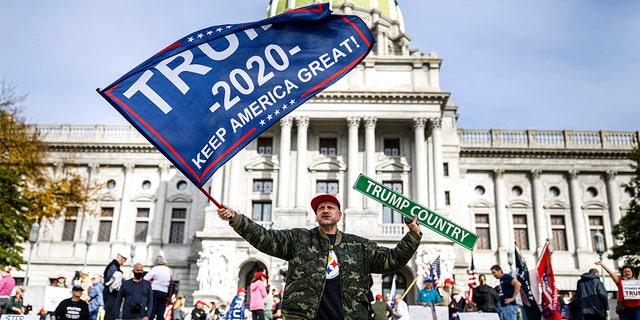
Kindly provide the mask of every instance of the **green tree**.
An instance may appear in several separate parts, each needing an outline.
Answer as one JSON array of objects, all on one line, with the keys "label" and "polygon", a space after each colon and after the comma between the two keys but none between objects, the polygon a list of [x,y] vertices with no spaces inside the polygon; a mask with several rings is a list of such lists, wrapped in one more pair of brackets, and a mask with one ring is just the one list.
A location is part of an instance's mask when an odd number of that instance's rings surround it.
[{"label": "green tree", "polygon": [[629,208],[624,216],[620,220],[618,224],[614,226],[612,232],[614,236],[620,244],[616,245],[611,248],[612,253],[608,257],[612,259],[616,259],[625,258],[625,262],[630,265],[636,266],[640,266],[640,146],[636,146],[631,153],[629,157],[633,162],[631,166],[634,170],[634,175],[626,187],[631,189],[633,194],[633,198],[629,204]]},{"label": "green tree", "polygon": [[[2,81],[0,88],[0,189],[3,193],[0,197],[0,224],[0,265],[11,265],[18,268],[25,263],[20,244],[25,242],[28,238],[31,224],[38,218],[42,221],[46,219],[51,221],[72,212],[66,208],[77,207],[82,212],[91,213],[92,204],[97,196],[98,184],[88,182],[69,165],[55,166],[46,162],[47,145],[42,141],[37,130],[27,124],[21,114],[21,105],[26,99],[27,95],[18,95],[14,86]],[[73,163],[67,159],[63,159],[62,163]]]}]

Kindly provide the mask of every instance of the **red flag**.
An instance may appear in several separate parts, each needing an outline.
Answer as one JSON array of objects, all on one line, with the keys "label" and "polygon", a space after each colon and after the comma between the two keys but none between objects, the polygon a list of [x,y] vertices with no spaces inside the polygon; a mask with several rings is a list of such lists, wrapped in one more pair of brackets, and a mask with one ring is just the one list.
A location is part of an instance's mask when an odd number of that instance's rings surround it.
[{"label": "red flag", "polygon": [[468,303],[469,302],[473,302],[473,297],[474,289],[478,286],[478,282],[477,280],[475,267],[473,258],[473,254],[471,257],[471,264],[468,281],[469,291]]},{"label": "red flag", "polygon": [[550,252],[547,242],[543,248],[542,254],[538,262],[537,271],[539,275],[541,288],[542,308],[542,314],[544,319],[561,320],[561,306],[558,300],[558,294],[551,262]]}]

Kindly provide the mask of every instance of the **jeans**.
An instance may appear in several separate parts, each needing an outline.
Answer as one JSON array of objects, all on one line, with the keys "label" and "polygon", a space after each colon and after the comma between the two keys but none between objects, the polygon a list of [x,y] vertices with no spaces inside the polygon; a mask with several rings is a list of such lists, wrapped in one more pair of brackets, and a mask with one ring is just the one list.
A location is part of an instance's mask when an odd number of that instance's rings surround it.
[{"label": "jeans", "polygon": [[505,305],[507,306],[502,306],[500,310],[500,320],[516,320],[517,318],[518,306],[516,305]]}]

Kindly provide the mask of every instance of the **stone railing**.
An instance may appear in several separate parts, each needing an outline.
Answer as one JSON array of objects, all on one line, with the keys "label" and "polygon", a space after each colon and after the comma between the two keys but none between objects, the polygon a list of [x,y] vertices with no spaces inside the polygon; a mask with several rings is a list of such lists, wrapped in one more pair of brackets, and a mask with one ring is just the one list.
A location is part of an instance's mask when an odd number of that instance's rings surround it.
[{"label": "stone railing", "polygon": [[460,141],[460,147],[501,148],[530,148],[553,149],[616,149],[620,150],[631,149],[638,144],[640,137],[640,131],[630,132],[606,131],[607,130],[595,131],[576,131],[570,130],[550,131],[528,130],[502,130],[498,129],[482,130],[477,130],[459,129],[458,133]]},{"label": "stone railing", "polygon": [[136,129],[131,126],[114,126],[96,125],[92,126],[72,125],[35,125],[31,127],[39,132],[42,140],[46,142],[81,143],[85,142],[98,143],[138,144],[145,143],[149,143]]}]

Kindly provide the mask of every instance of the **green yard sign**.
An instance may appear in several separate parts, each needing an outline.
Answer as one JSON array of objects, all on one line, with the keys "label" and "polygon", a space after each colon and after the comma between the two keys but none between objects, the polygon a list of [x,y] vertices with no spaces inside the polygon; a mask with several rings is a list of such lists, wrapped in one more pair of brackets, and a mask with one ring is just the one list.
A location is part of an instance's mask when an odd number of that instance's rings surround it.
[{"label": "green yard sign", "polygon": [[473,250],[478,239],[477,235],[441,216],[435,212],[374,180],[362,174],[360,174],[353,188],[367,196],[400,213],[412,219],[416,214],[418,217],[418,222],[423,225],[448,239],[470,250]]}]

